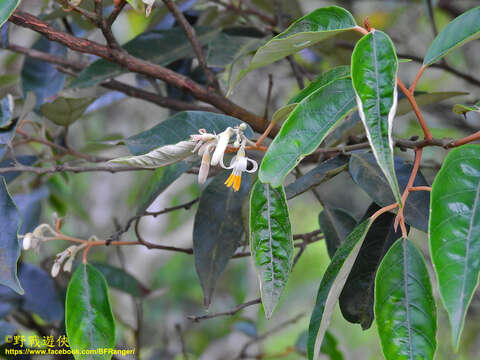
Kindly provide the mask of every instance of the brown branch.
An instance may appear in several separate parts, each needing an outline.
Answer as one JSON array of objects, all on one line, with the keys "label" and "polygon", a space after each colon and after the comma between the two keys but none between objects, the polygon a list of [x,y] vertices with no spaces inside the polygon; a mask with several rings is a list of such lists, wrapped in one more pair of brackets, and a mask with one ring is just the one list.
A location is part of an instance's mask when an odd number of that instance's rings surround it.
[{"label": "brown branch", "polygon": [[218,91],[220,88],[219,84],[215,75],[208,67],[206,60],[200,45],[197,38],[195,30],[189,23],[181,11],[178,7],[173,1],[169,0],[163,0],[164,3],[169,10],[175,18],[184,31],[193,48],[193,49],[201,67],[206,77],[208,86]]},{"label": "brown branch", "polygon": [[238,305],[232,309],[228,311],[202,315],[200,316],[187,316],[188,319],[197,322],[204,320],[222,316],[232,316],[247,307],[261,303],[261,299],[257,298]]},{"label": "brown branch", "polygon": [[175,72],[159,65],[153,64],[125,53],[120,54],[113,52],[107,47],[96,42],[85,39],[77,38],[67,33],[55,29],[34,16],[20,11],[16,11],[10,16],[9,21],[19,26],[29,28],[40,33],[50,40],[60,43],[75,51],[92,54],[96,55],[108,61],[116,63],[131,71],[160,79],[180,89],[188,91],[193,96],[199,100],[209,103],[230,116],[236,117],[248,123],[257,131],[261,132],[268,126],[263,117],[256,115],[241,107],[235,104],[223,96],[207,89],[189,78]]},{"label": "brown branch", "polygon": [[106,23],[109,28],[111,28],[111,27],[121,12],[125,6],[126,4],[126,0],[121,0],[116,2],[115,1],[115,5],[114,9],[107,19]]}]

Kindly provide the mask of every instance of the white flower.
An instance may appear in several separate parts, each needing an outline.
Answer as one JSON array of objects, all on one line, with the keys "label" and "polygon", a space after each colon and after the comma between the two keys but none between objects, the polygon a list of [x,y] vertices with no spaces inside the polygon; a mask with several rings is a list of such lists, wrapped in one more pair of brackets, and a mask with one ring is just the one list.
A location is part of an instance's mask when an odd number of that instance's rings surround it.
[{"label": "white flower", "polygon": [[33,235],[32,233],[28,233],[24,236],[23,241],[23,249],[26,250],[30,249],[31,245],[32,245]]},{"label": "white flower", "polygon": [[68,258],[64,265],[63,270],[63,271],[67,272],[71,272],[73,265],[74,260],[74,256],[72,256]]},{"label": "white flower", "polygon": [[[221,166],[226,169],[233,169],[232,173],[225,182],[226,187],[232,187],[235,191],[239,191],[241,180],[242,172],[254,173],[258,169],[258,165],[256,161],[245,156],[244,144],[243,143],[236,155],[232,160],[230,166],[226,167],[221,161]],[[253,169],[247,170],[248,161],[252,163]]]},{"label": "white flower", "polygon": [[156,0],[143,0],[144,4],[146,4],[147,5],[146,10],[146,16],[148,17],[150,14],[155,1]]},{"label": "white flower", "polygon": [[60,271],[61,265],[62,264],[56,261],[55,261],[52,267],[51,272],[51,276],[55,278],[59,273]]},{"label": "white flower", "polygon": [[218,135],[218,143],[212,157],[211,164],[212,165],[214,166],[219,164],[219,163],[223,161],[223,159],[224,153],[228,145],[230,138],[234,132],[232,128],[228,127],[226,130]]},{"label": "white flower", "polygon": [[202,156],[202,159],[198,175],[198,183],[203,184],[206,180],[208,176],[210,165],[210,158],[211,160],[210,154],[214,147],[214,143],[208,143],[204,145],[199,149],[198,154]]}]

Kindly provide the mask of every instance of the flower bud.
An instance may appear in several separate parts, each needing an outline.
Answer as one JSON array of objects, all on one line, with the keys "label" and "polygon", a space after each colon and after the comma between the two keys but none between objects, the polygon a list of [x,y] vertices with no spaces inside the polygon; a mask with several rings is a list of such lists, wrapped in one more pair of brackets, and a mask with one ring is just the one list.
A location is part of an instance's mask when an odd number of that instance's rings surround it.
[{"label": "flower bud", "polygon": [[239,129],[243,131],[244,131],[248,128],[247,127],[246,123],[242,123],[239,125]]},{"label": "flower bud", "polygon": [[24,236],[23,241],[23,249],[26,250],[30,249],[32,246],[33,239],[34,239],[32,234],[30,233],[28,233]]},{"label": "flower bud", "polygon": [[198,183],[200,184],[204,184],[208,176],[210,165],[210,152],[212,145],[208,145],[203,152],[202,160],[198,175]]},{"label": "flower bud", "polygon": [[224,153],[227,147],[232,133],[232,130],[229,126],[225,131],[218,135],[219,140],[215,150],[212,157],[211,164],[212,165],[214,166],[218,164],[223,159]]},{"label": "flower bud", "polygon": [[71,272],[73,265],[74,260],[74,256],[71,256],[65,263],[63,269],[63,271],[67,272]]},{"label": "flower bud", "polygon": [[52,267],[51,272],[51,276],[54,278],[59,274],[61,266],[61,263],[55,261]]}]

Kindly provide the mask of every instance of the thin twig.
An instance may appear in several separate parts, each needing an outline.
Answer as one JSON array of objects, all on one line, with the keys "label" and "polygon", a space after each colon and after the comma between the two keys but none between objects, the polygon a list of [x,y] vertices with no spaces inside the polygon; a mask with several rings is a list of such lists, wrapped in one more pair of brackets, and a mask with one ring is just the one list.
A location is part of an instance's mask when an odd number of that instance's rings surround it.
[{"label": "thin twig", "polygon": [[268,74],[268,86],[267,95],[265,103],[264,116],[263,114],[264,119],[268,119],[269,108],[271,100],[271,96],[273,85],[273,78],[272,74]]},{"label": "thin twig", "polygon": [[195,322],[199,322],[199,321],[213,318],[221,316],[230,316],[234,315],[243,309],[247,307],[261,303],[261,299],[257,298],[238,305],[232,309],[228,311],[209,314],[204,315],[200,316],[188,316],[187,318]]}]

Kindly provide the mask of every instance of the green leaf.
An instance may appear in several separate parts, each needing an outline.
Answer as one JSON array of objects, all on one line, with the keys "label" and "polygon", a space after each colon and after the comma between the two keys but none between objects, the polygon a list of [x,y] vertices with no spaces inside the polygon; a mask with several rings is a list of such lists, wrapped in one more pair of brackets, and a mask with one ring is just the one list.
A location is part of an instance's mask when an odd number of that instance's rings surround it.
[{"label": "green leaf", "polygon": [[397,106],[397,90],[396,81],[398,69],[398,61],[394,46],[387,34],[377,30],[366,35],[358,41],[352,55],[352,79],[356,94],[359,113],[365,128],[366,134],[376,159],[390,186],[397,202],[401,203],[401,196],[394,170],[392,126]]},{"label": "green leaf", "polygon": [[0,100],[0,129],[4,129],[10,127],[14,121],[13,116],[14,107],[13,96],[9,95]]},{"label": "green leaf", "polygon": [[336,252],[321,281],[317,295],[316,302],[310,321],[307,345],[308,360],[318,359],[320,348],[331,318],[334,309],[344,285],[356,259],[366,235],[372,223],[372,219],[369,218],[358,225],[347,238],[344,243]]},{"label": "green leaf", "polygon": [[288,118],[291,113],[296,107],[299,103],[293,103],[291,104],[285,105],[276,110],[274,114],[273,113],[271,122],[275,124],[281,124]]},{"label": "green leaf", "polygon": [[350,79],[341,79],[332,82],[317,90],[303,100],[299,104],[290,115],[269,147],[260,166],[259,179],[265,183],[269,183],[274,187],[280,186],[288,173],[307,155],[313,152],[320,144],[329,132],[336,127],[342,119],[355,109],[355,96]]},{"label": "green leaf", "polygon": [[456,18],[443,28],[431,44],[423,61],[423,66],[428,66],[436,62],[453,50],[467,42],[479,38],[480,34],[480,23],[478,20],[480,16],[480,7],[476,7],[464,13]]},{"label": "green leaf", "polygon": [[457,350],[467,310],[479,282],[480,264],[480,145],[465,145],[451,151],[446,158],[432,186],[431,199],[431,214],[429,226],[431,257],[437,277],[440,295],[447,311],[452,329],[452,335],[453,345]]},{"label": "green leaf", "polygon": [[251,184],[250,178],[244,174],[239,192],[234,192],[232,188],[225,187],[224,183],[229,174],[222,172],[213,179],[203,192],[200,198],[199,206],[195,218],[193,232],[193,245],[196,270],[203,290],[204,298],[204,304],[207,308],[210,305],[216,282],[239,245],[244,233],[242,221],[242,205],[249,192]]},{"label": "green leaf", "polygon": [[261,297],[266,317],[270,318],[285,288],[292,267],[294,251],[294,247],[288,208],[285,193],[282,187],[275,188],[257,181],[253,187],[250,199],[250,248],[260,284]]},{"label": "green leaf", "polygon": [[[144,154],[158,147],[179,142],[188,139],[190,134],[198,134],[199,129],[204,129],[210,133],[219,133],[223,131],[228,127],[237,126],[243,122],[230,116],[215,113],[200,111],[186,111],[178,113],[162,122],[150,129],[128,138],[121,141],[115,141],[114,144],[126,144],[132,154],[137,155]],[[253,137],[253,131],[249,125],[244,132],[245,136],[249,138]]]},{"label": "green leaf", "polygon": [[145,6],[142,0],[127,0],[127,1],[137,12],[144,13],[145,9]]},{"label": "green leaf", "polygon": [[457,114],[462,115],[466,114],[468,112],[476,112],[480,113],[480,101],[473,105],[454,104],[453,112]]},{"label": "green leaf", "polygon": [[[363,243],[357,258],[343,289],[339,300],[340,308],[345,319],[350,322],[361,324],[363,330],[370,328],[374,318],[374,299],[375,277],[378,268],[383,258],[388,250],[401,235],[401,230],[395,231],[394,226],[395,214],[388,212],[379,216],[371,226]],[[376,204],[372,204],[367,211],[365,218],[370,216],[380,209]],[[409,231],[409,227],[407,227],[407,232]]]},{"label": "green leaf", "polygon": [[[419,107],[421,107],[432,104],[435,104],[441,101],[452,98],[457,96],[468,95],[468,92],[430,92],[430,93],[419,91],[415,91],[415,99]],[[397,116],[405,115],[411,111],[413,111],[411,106],[403,92],[398,93],[398,99]]]},{"label": "green leaf", "polygon": [[285,189],[287,199],[293,198],[307,191],[312,188],[321,184],[327,181],[348,168],[349,156],[339,155],[322,163],[311,170],[288,185]]},{"label": "green leaf", "polygon": [[[25,95],[30,91],[34,92],[36,96],[36,104],[37,108],[51,97],[57,94],[63,87],[65,79],[65,74],[59,72],[56,66],[46,62],[29,57],[27,57],[23,65],[21,76],[22,81],[23,93]],[[66,48],[58,43],[50,40],[42,36],[33,46],[33,49],[51,54],[60,57],[66,57]]]},{"label": "green leaf", "polygon": [[133,296],[141,298],[149,294],[151,290],[147,288],[142,284],[132,275],[121,268],[116,267],[108,264],[102,263],[93,263],[94,267],[102,273],[106,280],[109,286],[116,289],[129,294]]},{"label": "green leaf", "polygon": [[[391,189],[383,173],[379,167],[373,155],[369,153],[355,153],[351,155],[349,170],[354,181],[380,206],[387,206],[395,202]],[[422,191],[411,192],[405,205],[404,213],[406,222],[412,226],[427,233],[428,227],[430,196],[429,192]],[[401,158],[394,157],[394,164],[395,172],[402,192],[404,190],[408,182],[413,166],[404,162]],[[429,186],[422,173],[419,170],[414,182],[414,186]]]},{"label": "green leaf", "polygon": [[298,93],[287,102],[287,104],[299,103],[305,98],[318,89],[322,87],[335,80],[342,79],[350,77],[350,66],[339,66],[331,69],[321,74],[307,86]]},{"label": "green leaf", "polygon": [[342,245],[344,241],[357,225],[357,221],[350,213],[343,209],[333,208],[325,204],[322,211],[319,215],[319,221],[320,227],[324,235],[328,253],[330,258],[332,259],[338,247]]},{"label": "green leaf", "polygon": [[180,162],[155,170],[147,182],[142,188],[143,190],[138,200],[137,214],[142,214],[153,202],[160,194],[164,191],[185,172],[190,169],[193,165],[184,162]]},{"label": "green leaf", "polygon": [[8,19],[12,13],[13,13],[20,3],[20,0],[0,0],[0,26],[2,26]]},{"label": "green leaf", "polygon": [[[108,292],[108,285],[102,273],[89,264],[81,264],[77,268],[72,277],[68,286],[66,297],[66,328],[69,344],[72,350],[77,350],[111,348],[115,348],[115,322],[110,304]],[[75,354],[75,360],[111,360],[112,354]]]},{"label": "green leaf", "polygon": [[[194,53],[189,41],[181,27],[177,27],[167,30],[155,30],[144,33],[126,43],[123,47],[131,55],[159,65],[165,66],[177,60],[187,57],[192,57]],[[107,79],[115,77],[128,72],[129,70],[116,64],[107,61],[103,59],[99,59],[82,71],[77,78],[73,80],[69,87],[72,88],[76,87],[81,88],[93,86]],[[215,37],[219,30],[208,27],[200,27],[195,29],[200,46],[205,45]]]},{"label": "green leaf", "polygon": [[20,246],[18,238],[18,232],[20,228],[21,222],[19,211],[16,206],[10,195],[4,178],[0,176],[0,264],[0,284],[8,287],[22,295],[24,291],[21,286],[17,274],[17,264],[20,254]]},{"label": "green leaf", "polygon": [[40,108],[40,112],[47,118],[54,123],[60,126],[68,126],[72,124],[81,117],[90,104],[94,102],[95,98],[75,98],[57,97],[52,103],[44,103]]},{"label": "green leaf", "polygon": [[340,7],[334,6],[331,6],[317,9],[303,17],[297,20],[283,32],[276,36],[264,45],[258,49],[247,69],[241,71],[235,80],[232,86],[236,83],[251,70],[270,64],[285,57],[293,54],[303,49],[342,32],[353,29],[357,26],[353,17],[348,11]]},{"label": "green leaf", "polygon": [[433,359],[436,347],[436,336],[437,322],[435,301],[433,295],[427,267],[423,256],[413,244],[406,239],[402,238],[395,242],[384,258],[377,272],[375,283],[375,316],[384,356],[388,360]]},{"label": "green leaf", "polygon": [[[327,356],[329,360],[343,360],[344,358],[342,353],[338,347],[338,341],[332,333],[328,331],[326,331],[320,351],[323,354]],[[308,332],[306,329],[305,331],[301,333],[297,340],[295,344],[295,350],[303,355],[306,355],[307,342]]]}]

